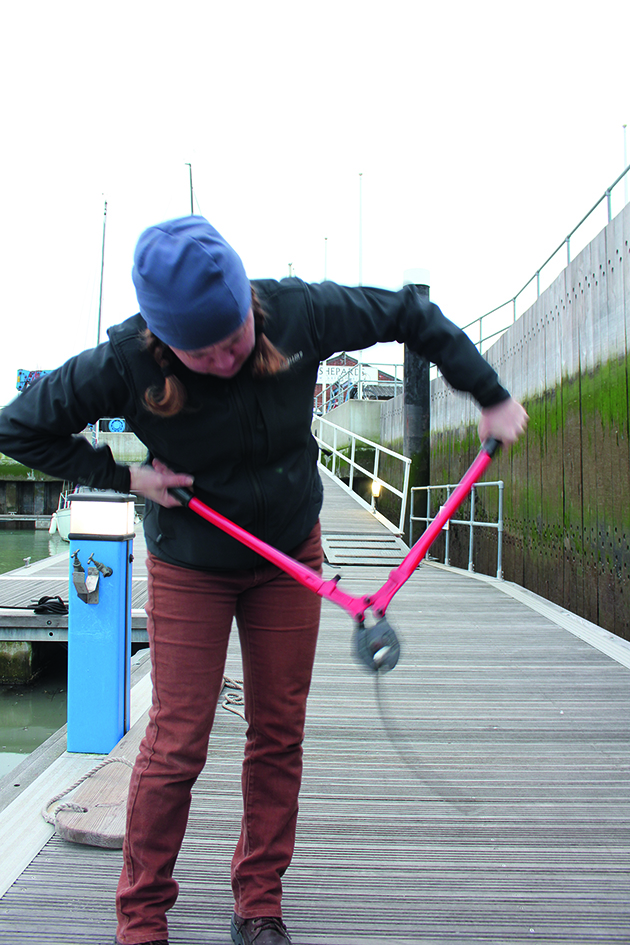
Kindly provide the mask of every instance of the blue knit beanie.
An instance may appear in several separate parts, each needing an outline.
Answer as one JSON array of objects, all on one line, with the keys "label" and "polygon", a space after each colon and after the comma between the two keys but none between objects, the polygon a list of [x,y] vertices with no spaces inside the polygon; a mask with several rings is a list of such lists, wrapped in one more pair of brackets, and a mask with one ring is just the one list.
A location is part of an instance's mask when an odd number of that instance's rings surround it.
[{"label": "blue knit beanie", "polygon": [[217,231],[202,216],[187,216],[150,227],[140,236],[135,250],[132,276],[141,313],[151,331],[164,343],[181,350],[193,350],[213,345],[236,331],[243,323],[251,307],[251,289],[241,259]]}]

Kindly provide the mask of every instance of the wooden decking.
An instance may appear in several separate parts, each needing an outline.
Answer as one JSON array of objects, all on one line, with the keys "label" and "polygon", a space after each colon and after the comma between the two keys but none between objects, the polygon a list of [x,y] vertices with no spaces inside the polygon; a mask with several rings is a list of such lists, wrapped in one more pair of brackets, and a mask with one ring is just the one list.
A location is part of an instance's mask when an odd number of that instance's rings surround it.
[{"label": "wooden decking", "polygon": [[[296,853],[285,881],[284,916],[296,945],[459,945],[463,943],[630,943],[630,736],[630,646],[520,589],[430,564],[422,567],[394,598],[388,615],[403,639],[399,667],[378,681],[357,667],[350,653],[351,620],[325,601],[305,740],[305,769]],[[235,714],[220,710],[211,740],[208,764],[195,789],[189,828],[176,870],[182,893],[170,916],[171,945],[229,945],[229,868],[240,820],[240,764],[245,723]],[[114,892],[121,864],[121,852],[78,846],[53,836],[0,899],[0,942],[45,945],[103,945],[114,940]],[[324,532],[367,534],[382,527],[327,482]],[[359,593],[382,584],[389,567],[342,567],[342,586]],[[15,800],[0,816],[15,818],[14,845],[22,842]],[[238,677],[241,663],[233,641],[226,672]]]}]

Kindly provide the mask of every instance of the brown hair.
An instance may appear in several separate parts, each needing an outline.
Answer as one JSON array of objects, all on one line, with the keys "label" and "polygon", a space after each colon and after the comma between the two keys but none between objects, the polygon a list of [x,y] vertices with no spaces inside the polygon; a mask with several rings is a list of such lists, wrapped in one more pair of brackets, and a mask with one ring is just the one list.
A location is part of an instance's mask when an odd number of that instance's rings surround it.
[{"label": "brown hair", "polygon": [[[147,351],[154,357],[164,376],[164,385],[149,387],[145,392],[144,398],[146,407],[151,413],[163,417],[172,417],[181,412],[187,404],[188,396],[184,383],[173,373],[176,357],[170,347],[160,340],[148,328],[143,331],[141,336]],[[259,378],[272,375],[284,370],[288,367],[287,358],[272,344],[264,333],[265,312],[258,297],[252,287],[252,306],[255,328],[255,344],[251,361],[251,369],[253,376]]]}]

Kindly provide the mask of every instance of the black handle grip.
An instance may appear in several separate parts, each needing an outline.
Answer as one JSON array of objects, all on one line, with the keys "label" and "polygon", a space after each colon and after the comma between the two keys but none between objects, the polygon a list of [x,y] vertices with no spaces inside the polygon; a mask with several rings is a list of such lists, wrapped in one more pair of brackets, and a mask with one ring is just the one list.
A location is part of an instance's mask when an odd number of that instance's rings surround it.
[{"label": "black handle grip", "polygon": [[492,458],[497,451],[502,446],[502,442],[498,440],[493,437],[489,437],[483,442],[482,446],[483,450]]},{"label": "black handle grip", "polygon": [[188,507],[191,500],[194,497],[192,492],[188,489],[184,487],[172,487],[168,489],[169,494],[177,498],[184,507]]}]

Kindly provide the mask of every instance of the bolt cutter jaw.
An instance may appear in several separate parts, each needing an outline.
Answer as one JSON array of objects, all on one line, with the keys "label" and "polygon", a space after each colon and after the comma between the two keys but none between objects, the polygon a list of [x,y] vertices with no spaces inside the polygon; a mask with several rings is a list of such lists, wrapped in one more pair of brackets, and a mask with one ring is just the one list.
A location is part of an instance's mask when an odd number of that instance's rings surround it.
[{"label": "bolt cutter jaw", "polygon": [[385,618],[381,617],[373,626],[366,626],[362,619],[355,623],[355,631],[353,637],[353,649],[355,657],[365,668],[372,672],[388,672],[396,666],[400,655],[400,644],[396,633]]}]

